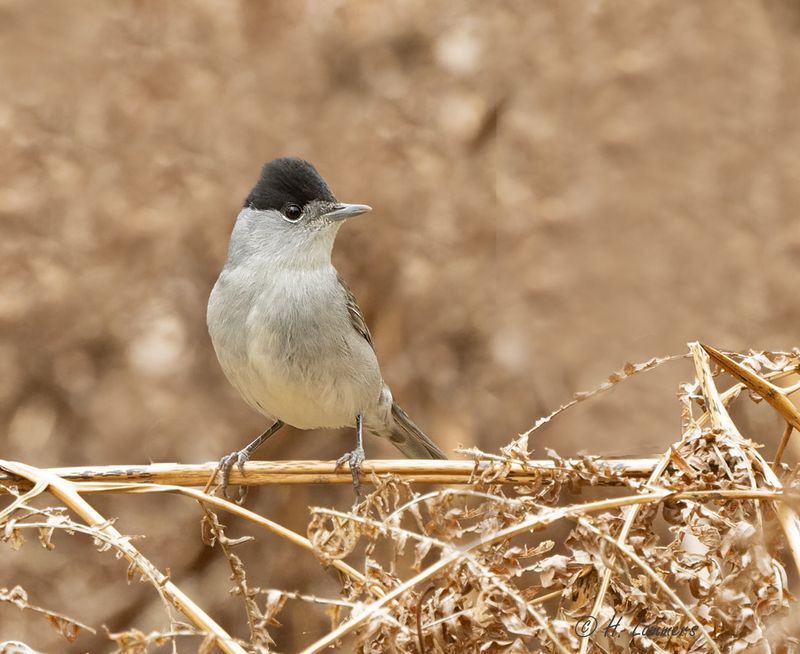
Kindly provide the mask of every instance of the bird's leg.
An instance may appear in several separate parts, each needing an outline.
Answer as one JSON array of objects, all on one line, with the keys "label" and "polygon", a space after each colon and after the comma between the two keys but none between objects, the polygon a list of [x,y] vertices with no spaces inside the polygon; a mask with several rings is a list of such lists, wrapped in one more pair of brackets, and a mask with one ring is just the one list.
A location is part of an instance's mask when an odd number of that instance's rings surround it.
[{"label": "bird's leg", "polygon": [[360,496],[360,480],[359,476],[361,463],[365,460],[365,453],[363,447],[363,424],[362,415],[358,414],[356,421],[356,439],[357,441],[355,449],[342,455],[336,462],[336,469],[348,462],[351,472],[356,496]]},{"label": "bird's leg", "polygon": [[[218,469],[222,471],[221,488],[224,497],[229,498],[227,491],[229,484],[230,472],[235,463],[243,475],[244,473],[244,465],[258,448],[284,425],[283,421],[278,420],[259,436],[241,450],[235,451],[223,457],[220,461]],[[237,503],[241,504],[246,497],[248,490],[248,486],[240,486],[238,493]]]}]

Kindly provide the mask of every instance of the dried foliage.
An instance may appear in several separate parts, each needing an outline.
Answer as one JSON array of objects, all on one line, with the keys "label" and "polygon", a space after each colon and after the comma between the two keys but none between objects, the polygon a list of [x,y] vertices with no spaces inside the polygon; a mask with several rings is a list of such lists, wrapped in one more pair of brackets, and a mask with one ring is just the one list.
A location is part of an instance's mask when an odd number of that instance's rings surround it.
[{"label": "dried foliage", "polygon": [[[107,634],[118,652],[146,653],[190,639],[200,652],[275,652],[280,613],[290,601],[330,615],[330,631],[305,647],[304,654],[319,653],[335,643],[360,652],[416,653],[582,651],[629,652],[800,652],[796,601],[788,586],[800,569],[800,531],[797,470],[765,461],[755,436],[743,437],[727,410],[745,388],[752,400],[765,399],[786,420],[788,438],[799,414],[791,398],[800,385],[781,387],[778,382],[800,371],[799,352],[728,355],[695,343],[689,345],[696,378],[679,389],[682,432],[644,481],[594,457],[568,461],[548,450],[554,468],[537,477],[529,441],[531,432],[574,404],[671,359],[658,359],[614,373],[597,391],[581,394],[495,454],[465,450],[477,463],[471,484],[463,488],[442,488],[420,495],[409,481],[394,475],[373,475],[374,491],[348,511],[312,507],[307,539],[225,500],[186,488],[145,484],[74,482],[19,464],[3,462],[3,468],[33,484],[25,493],[10,488],[11,501],[0,513],[0,539],[13,549],[23,548],[30,533],[49,551],[57,533],[89,536],[100,551],[110,551],[129,562],[128,577],[151,583],[163,601],[167,617],[163,630],[146,633],[135,628]],[[132,542],[86,504],[81,492],[96,491],[178,492],[201,502],[203,542],[220,550],[230,565],[231,595],[243,602],[250,632],[233,637],[221,628],[136,550]],[[326,598],[299,591],[257,587],[248,582],[246,565],[237,552],[252,538],[228,536],[218,513],[223,510],[271,531],[316,554],[322,567],[335,572],[341,596]],[[86,627],[75,619],[32,605],[22,588],[0,589],[0,602],[40,613],[70,641]],[[720,393],[715,378],[724,368],[740,382]],[[575,496],[591,487],[593,495],[621,486],[613,496],[581,502]],[[526,483],[506,484],[510,470],[521,467],[532,472]],[[49,489],[64,505],[36,508],[37,501]],[[0,651],[23,651],[21,643],[0,643]],[[711,360],[722,368],[712,373]]]},{"label": "dried foliage", "polygon": [[[731,348],[786,348],[796,343],[800,304],[792,300],[800,273],[800,111],[798,4],[789,0],[704,2],[449,2],[409,1],[185,2],[126,1],[38,2],[11,0],[0,4],[2,77],[0,187],[0,456],[40,467],[215,460],[265,428],[223,376],[208,340],[204,319],[209,290],[222,264],[234,215],[264,160],[287,153],[314,161],[343,200],[372,204],[372,217],[343,227],[333,256],[356,293],[376,341],[383,373],[401,404],[449,453],[460,442],[493,453],[576,390],[590,387],[625,360],[681,350],[684,342],[701,334]],[[32,544],[15,553],[0,548],[0,586],[23,585],[34,603],[72,615],[99,630],[67,644],[34,613],[0,603],[0,640],[19,639],[45,652],[104,652],[102,623],[116,633],[135,626],[146,636],[159,628],[159,597],[138,582],[128,589],[115,560],[58,531],[53,555]],[[678,437],[677,411],[668,394],[687,369],[680,363],[661,367],[641,384],[584,403],[536,431],[529,441],[540,459],[549,445],[565,457],[579,453],[648,456]],[[227,564],[197,539],[198,514],[175,496],[162,498],[169,519],[155,507],[162,497],[86,497],[128,534],[147,534],[138,546],[236,636],[250,633],[242,603],[224,593]],[[234,548],[247,568],[249,585],[335,598],[336,586],[308,554],[216,509],[231,538],[256,534],[256,542]],[[349,507],[350,488],[313,485],[252,491],[249,507],[302,533],[307,505]],[[270,631],[280,650],[296,652],[329,626],[322,607],[289,598]],[[352,446],[350,433],[291,433],[269,443],[261,455],[270,459],[333,459]],[[762,428],[745,432],[770,448],[761,452],[770,461],[777,450]],[[368,456],[392,456],[393,447],[374,438]],[[179,637],[189,652],[197,642]]]}]

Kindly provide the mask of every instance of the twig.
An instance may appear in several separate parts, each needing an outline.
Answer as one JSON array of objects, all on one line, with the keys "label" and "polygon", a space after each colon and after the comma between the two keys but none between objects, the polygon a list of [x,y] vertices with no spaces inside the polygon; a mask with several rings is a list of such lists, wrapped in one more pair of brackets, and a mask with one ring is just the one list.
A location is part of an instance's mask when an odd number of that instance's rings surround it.
[{"label": "twig", "polygon": [[415,611],[417,635],[418,647],[420,654],[427,654],[427,652],[424,641],[422,621],[422,607],[429,595],[435,591],[436,586],[432,584],[422,592],[417,601]]},{"label": "twig", "polygon": [[[752,385],[758,388],[759,394],[794,427],[800,425],[800,414],[791,402],[782,393],[782,389],[759,377],[709,346],[703,345],[699,359],[705,354],[704,373],[710,380],[710,372],[707,353],[734,376],[749,387]],[[774,508],[787,541],[786,545],[791,553],[796,567],[800,572],[800,519],[792,508],[783,503],[778,503]],[[744,440],[720,400],[715,386],[706,401],[712,403],[721,414],[720,422],[740,440]],[[755,449],[751,448],[751,455],[759,465],[766,482],[775,488],[782,489],[782,483],[773,470]],[[769,388],[765,390],[765,385]]]},{"label": "twig", "polygon": [[75,619],[51,610],[29,603],[26,592],[20,586],[16,586],[12,589],[0,588],[0,602],[6,602],[11,604],[22,610],[28,610],[45,616],[54,625],[60,628],[63,634],[67,632],[63,631],[68,627],[72,629],[71,635],[77,636],[77,630],[82,629],[96,635],[96,630],[89,626]]},{"label": "twig", "polygon": [[777,471],[777,467],[779,466],[782,455],[789,441],[793,427],[790,423],[786,423],[781,439],[772,464],[773,470]]},{"label": "twig", "polygon": [[668,585],[633,549],[604,533],[584,518],[578,518],[579,523],[613,546],[642,569],[649,578],[653,580],[691,622],[696,625],[706,641],[714,652],[721,653],[711,637],[681,599]]},{"label": "twig", "polygon": [[[217,467],[218,461],[199,464],[159,463],[147,465],[84,466],[41,469],[47,473],[72,482],[115,482],[114,492],[124,492],[124,484],[144,483],[194,487],[203,487]],[[350,470],[335,470],[335,461],[298,461],[255,461],[246,463],[244,476],[235,466],[231,471],[230,484],[237,485],[304,484],[353,484]],[[469,484],[472,478],[490,466],[487,461],[449,460],[367,460],[360,466],[362,483],[370,483],[373,474],[380,475],[393,474],[407,481],[443,484]],[[497,482],[516,484],[536,481],[553,475],[572,472],[578,480],[578,474],[548,459],[526,462],[511,462],[509,475]],[[592,461],[598,466],[605,466],[616,475],[643,480],[649,475],[657,459],[598,458]],[[12,474],[0,473],[0,487],[14,485],[23,486],[20,479]],[[581,466],[585,462],[581,459],[564,460],[567,465]],[[623,485],[612,478],[597,480],[612,485]],[[97,491],[110,492],[98,486]]]},{"label": "twig", "polygon": [[73,484],[51,473],[23,464],[0,460],[0,466],[20,477],[24,477],[35,483],[46,482],[50,492],[83,519],[90,527],[117,541],[117,547],[129,562],[139,568],[146,568],[148,575],[158,580],[158,587],[165,597],[196,626],[206,633],[213,634],[219,647],[227,654],[246,654],[245,650],[219,625],[188,596],[162,573],[147,559],[117,530],[98,512],[78,494]]},{"label": "twig", "polygon": [[0,524],[4,521],[6,517],[10,515],[19,508],[38,495],[45,491],[47,487],[47,482],[43,480],[39,480],[31,489],[22,495],[17,497],[12,503],[0,512]]},{"label": "twig", "polygon": [[258,593],[262,595],[267,595],[271,593],[278,593],[287,598],[312,603],[324,605],[341,607],[353,609],[359,606],[355,602],[339,599],[325,598],[314,595],[307,594],[296,591],[288,591],[272,588],[259,588]]},{"label": "twig", "polygon": [[[179,494],[192,498],[203,504],[209,505],[235,515],[276,534],[300,547],[314,553],[314,547],[308,539],[285,527],[275,522],[226,499],[204,493],[196,489],[156,484],[130,484],[89,482],[75,483],[75,487],[78,493],[101,491],[108,492],[121,491],[135,494],[158,493],[163,492]],[[343,561],[334,559],[330,565],[360,584],[368,588],[376,595],[380,596],[383,591],[377,586],[370,586],[363,575]]]},{"label": "twig", "polygon": [[590,391],[575,393],[573,399],[561,405],[550,413],[536,420],[533,426],[520,436],[525,438],[560,414],[581,402],[585,401],[611,389],[622,381],[626,380],[636,374],[653,370],[663,364],[669,362],[680,359],[687,358],[687,353],[677,355],[669,355],[662,357],[655,357],[645,362],[637,364],[626,363],[622,370],[612,374],[607,380]]},{"label": "twig", "polygon": [[786,390],[760,377],[755,373],[709,345],[703,344],[703,348],[715,362],[746,386],[757,393],[779,413],[790,424],[796,429],[800,431],[800,412],[786,396]]},{"label": "twig", "polygon": [[[715,385],[708,355],[705,347],[696,342],[689,344],[694,360],[696,377],[699,382],[701,391],[712,429],[718,430],[727,434],[729,438],[728,443],[737,453],[740,459],[745,465],[745,470],[753,489],[758,487],[750,459],[745,451],[745,441],[729,414]],[[763,530],[763,523],[760,506],[756,505],[756,518],[759,530]]]},{"label": "twig", "polygon": [[[517,603],[541,628],[556,648],[564,654],[568,654],[567,650],[562,645],[548,623],[533,608],[533,604],[525,600],[518,592],[481,563],[468,551],[461,551],[458,558],[463,558],[480,572],[482,576],[490,578],[498,588]],[[388,519],[380,522],[373,519],[325,508],[316,507],[312,509],[312,513],[334,517],[367,525],[377,530],[401,535],[419,542],[426,542],[439,547],[444,552],[460,551],[451,544],[430,536],[424,535],[392,525]]]},{"label": "twig", "polygon": [[[702,363],[707,357],[699,343],[690,343],[689,348],[695,364],[696,377],[707,392],[711,386],[715,391],[714,397],[718,398],[718,402],[707,400],[706,413],[697,420],[697,425],[701,426],[708,421],[715,422],[722,419],[721,415],[727,416],[727,421],[731,422],[724,405],[726,401],[736,396],[745,384],[737,384],[720,395],[711,381],[710,371],[706,374],[707,364]],[[659,480],[671,462],[671,452],[674,444],[660,459],[651,474],[645,486],[649,488],[657,488]],[[625,513],[625,520],[616,540],[620,545],[624,544],[634,524],[639,512],[639,506],[631,506]],[[603,574],[590,615],[598,615],[610,583],[612,574],[610,567]],[[793,365],[790,370],[775,371],[769,376],[781,377],[797,370],[797,365]],[[581,644],[580,654],[586,654],[589,646],[589,640],[585,638]],[[683,443],[692,432],[688,429],[683,433],[678,445]],[[782,502],[777,509],[779,513],[790,510]]]},{"label": "twig", "polygon": [[379,612],[385,605],[410,589],[431,578],[461,558],[467,553],[526,532],[531,532],[548,526],[560,520],[598,511],[623,508],[629,506],[658,503],[668,500],[693,499],[752,499],[785,501],[789,497],[784,491],[739,489],[735,490],[715,490],[670,492],[666,490],[591,502],[560,508],[554,508],[493,533],[480,537],[458,550],[442,556],[438,561],[390,591],[382,598],[363,607],[360,612],[341,624],[334,630],[302,650],[301,654],[316,654],[324,650]]}]

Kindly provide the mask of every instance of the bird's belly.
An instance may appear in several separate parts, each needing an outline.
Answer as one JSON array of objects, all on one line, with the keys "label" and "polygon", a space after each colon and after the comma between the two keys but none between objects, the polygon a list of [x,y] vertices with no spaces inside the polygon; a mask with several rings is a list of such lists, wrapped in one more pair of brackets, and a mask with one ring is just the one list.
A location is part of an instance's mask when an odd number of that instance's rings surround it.
[{"label": "bird's belly", "polygon": [[353,327],[345,307],[330,307],[331,283],[338,289],[335,270],[331,269],[317,278],[304,280],[279,276],[263,280],[258,286],[248,285],[237,269],[222,273],[209,304],[209,330],[221,365],[229,380],[251,406],[266,416],[300,428],[330,428],[355,425],[356,416],[373,408],[379,400],[383,384],[375,353],[369,344]]},{"label": "bird's belly", "polygon": [[288,355],[286,351],[275,352],[263,349],[251,353],[249,358],[250,378],[246,394],[254,401],[262,412],[301,429],[322,428],[332,428],[355,425],[356,416],[373,407],[379,399],[382,383],[377,363],[372,363],[367,356],[353,358],[329,357],[320,352],[313,358],[303,355],[301,364]]}]

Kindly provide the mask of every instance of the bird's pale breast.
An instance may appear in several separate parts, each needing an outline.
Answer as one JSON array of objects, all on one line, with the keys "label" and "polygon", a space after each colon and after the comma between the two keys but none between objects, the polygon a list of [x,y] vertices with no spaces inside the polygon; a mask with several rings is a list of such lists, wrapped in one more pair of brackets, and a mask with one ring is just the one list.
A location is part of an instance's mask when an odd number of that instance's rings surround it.
[{"label": "bird's pale breast", "polygon": [[382,381],[375,353],[363,337],[351,326],[342,289],[332,266],[311,270],[260,270],[255,272],[241,266],[226,268],[221,274],[209,299],[208,314],[209,332],[220,363],[227,377],[249,404],[266,416],[300,428],[354,426],[356,416],[375,406],[381,393]]}]

